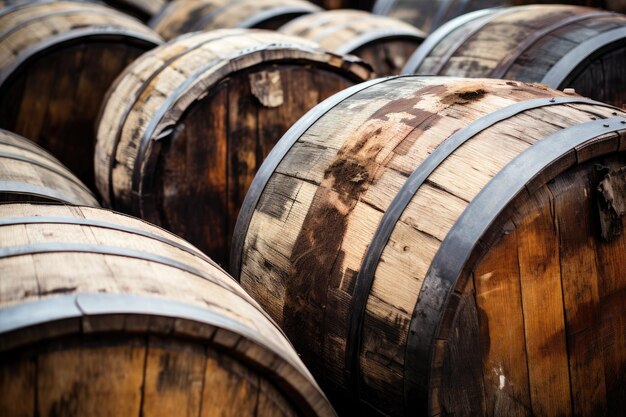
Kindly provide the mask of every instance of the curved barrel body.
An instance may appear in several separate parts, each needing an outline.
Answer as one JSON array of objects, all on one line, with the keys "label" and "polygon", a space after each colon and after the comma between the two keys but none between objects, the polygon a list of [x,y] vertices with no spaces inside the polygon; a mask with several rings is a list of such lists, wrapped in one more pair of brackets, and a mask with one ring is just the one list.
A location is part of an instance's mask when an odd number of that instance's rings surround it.
[{"label": "curved barrel body", "polygon": [[226,416],[335,416],[332,408],[280,330],[236,282],[198,250],[178,237],[137,219],[100,209],[54,205],[4,204],[0,206],[0,285],[0,413],[4,416],[173,416],[221,415]]},{"label": "curved barrel body", "polygon": [[325,48],[338,54],[354,54],[370,64],[378,76],[396,75],[402,70],[407,60],[415,50],[423,41],[426,35],[414,27],[398,20],[375,15],[367,12],[352,10],[335,10],[303,15],[278,29],[283,33],[302,37],[317,42]]},{"label": "curved barrel body", "polygon": [[90,187],[94,187],[93,173],[94,123],[105,93],[119,73],[137,57],[161,42],[157,34],[135,19],[102,5],[84,2],[56,1],[52,2],[33,2],[20,4],[0,10],[0,107],[0,126],[31,139],[49,151],[67,166]]},{"label": "curved barrel body", "polygon": [[380,415],[590,415],[618,413],[625,390],[620,380],[626,361],[623,306],[626,284],[626,236],[623,232],[626,197],[626,113],[609,105],[535,85],[511,81],[407,76],[369,81],[336,94],[309,112],[283,137],[261,167],[244,202],[234,235],[230,271],[284,330],[321,385],[341,403],[357,399],[360,406]]},{"label": "curved barrel body", "polygon": [[621,107],[626,101],[626,73],[623,68],[626,57],[626,16],[590,8],[561,5],[541,6],[524,6],[482,11],[460,17],[443,26],[429,37],[409,60],[403,72],[425,75],[441,75],[471,77],[485,77],[520,80],[526,82],[540,82],[557,89],[573,88],[580,94]]},{"label": "curved barrel body", "polygon": [[251,28],[275,30],[296,17],[307,14],[322,11],[319,7],[305,0],[201,0],[197,1],[175,0],[162,10],[151,22],[151,26],[166,39],[171,39],[181,34],[196,31],[207,31],[225,28]]},{"label": "curved barrel body", "polygon": [[369,67],[354,58],[344,58],[328,53],[315,44],[301,39],[267,31],[236,29],[223,29],[179,38],[143,56],[128,67],[112,88],[99,122],[95,162],[98,188],[105,202],[118,210],[137,215],[181,235],[220,262],[225,260],[239,208],[258,166],[284,132],[301,116],[321,100],[370,76]]},{"label": "curved barrel body", "polygon": [[99,206],[91,191],[54,157],[32,142],[16,134],[0,129],[0,201],[50,201],[70,204]]}]

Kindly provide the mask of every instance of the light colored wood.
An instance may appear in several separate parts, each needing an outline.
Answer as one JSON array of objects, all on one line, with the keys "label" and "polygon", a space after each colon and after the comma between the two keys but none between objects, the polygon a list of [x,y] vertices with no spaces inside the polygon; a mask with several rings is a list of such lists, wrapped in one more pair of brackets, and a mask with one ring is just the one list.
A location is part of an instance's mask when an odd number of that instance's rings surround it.
[{"label": "light colored wood", "polygon": [[[174,301],[220,319],[213,324],[185,315],[171,318],[169,314],[126,312],[122,305],[108,313],[80,316],[80,327],[72,328],[63,320],[42,324],[33,331],[3,335],[2,349],[13,345],[19,349],[3,353],[4,362],[19,370],[24,381],[14,385],[13,392],[24,399],[36,392],[38,415],[62,415],[76,409],[80,414],[107,415],[156,415],[219,415],[227,411],[238,415],[249,407],[241,401],[250,401],[250,415],[255,415],[257,399],[266,394],[263,405],[270,415],[334,415],[331,407],[287,340],[254,300],[245,293],[233,279],[191,245],[166,231],[137,219],[102,209],[56,205],[6,204],[0,206],[0,219],[41,216],[66,218],[68,225],[54,221],[0,226],[0,248],[49,244],[95,245],[90,251],[57,251],[0,258],[0,308],[4,310],[30,302],[46,301],[61,296],[76,296],[78,306],[82,294],[106,295],[112,300],[123,294],[161,300],[165,310]],[[103,254],[107,247],[152,255],[179,262],[183,268],[129,255]],[[28,360],[34,356],[37,363],[37,391],[28,392]],[[137,231],[125,231],[110,227],[71,224],[73,220],[85,219],[128,227]],[[256,381],[250,390],[240,390],[241,375],[248,375]],[[29,354],[24,358],[18,354],[20,349]],[[9,384],[11,380],[0,378],[0,382]]]},{"label": "light colored wood", "polygon": [[[625,115],[613,108],[596,105],[564,104],[548,105],[511,115],[480,131],[452,152],[427,178],[414,194],[385,242],[368,289],[364,317],[355,316],[353,296],[366,253],[383,216],[409,176],[452,135],[477,120],[516,103],[542,98],[548,103],[551,98],[569,96],[543,86],[507,81],[420,77],[391,78],[349,96],[313,121],[295,141],[271,176],[255,208],[245,238],[239,280],[247,291],[277,320],[320,382],[339,397],[355,390],[354,379],[358,379],[358,399],[390,415],[403,415],[407,379],[411,370],[405,362],[411,320],[422,320],[412,315],[437,251],[471,201],[515,158],[551,134],[597,119]],[[566,325],[563,305],[562,292],[558,247],[531,232],[530,226],[503,237],[491,229],[483,242],[478,242],[458,283],[450,292],[448,300],[421,300],[443,310],[429,375],[419,375],[429,381],[430,415],[437,415],[446,411],[467,415],[475,413],[524,415],[570,411],[569,354],[565,342]],[[617,135],[600,135],[580,149],[581,161],[618,151]],[[351,320],[360,320],[359,351],[359,375],[348,375],[346,360]],[[563,161],[538,173],[537,184],[543,184],[568,167]],[[515,199],[503,214],[493,213],[493,230],[511,222],[509,210],[521,203]],[[540,279],[534,265],[544,258],[529,253],[536,250],[549,260],[545,279]],[[486,386],[457,395],[461,382],[472,380]],[[545,292],[549,294],[549,320],[540,321]],[[563,344],[542,345],[546,338],[561,331]],[[536,214],[533,209],[519,210],[519,219],[530,223]],[[602,369],[588,362],[583,372],[602,374]],[[513,247],[516,255],[518,242],[523,242],[519,257],[511,255],[507,248]],[[549,215],[551,204],[544,202],[539,211]],[[590,165],[581,165],[581,172],[590,173]],[[466,338],[454,332],[468,332]],[[547,222],[541,230],[549,233]]]}]

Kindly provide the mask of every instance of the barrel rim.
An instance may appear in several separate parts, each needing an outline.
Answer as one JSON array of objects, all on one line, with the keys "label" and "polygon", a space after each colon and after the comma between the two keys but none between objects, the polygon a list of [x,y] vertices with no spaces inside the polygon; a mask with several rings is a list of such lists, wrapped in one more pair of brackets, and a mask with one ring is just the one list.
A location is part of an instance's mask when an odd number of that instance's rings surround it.
[{"label": "barrel rim", "polygon": [[[405,355],[406,369],[426,371],[420,376],[420,372],[406,372],[404,382],[405,410],[415,411],[418,406],[410,398],[428,398],[428,409],[432,410],[432,398],[428,394],[432,389],[432,366],[435,350],[433,343],[440,331],[448,303],[473,251],[494,221],[510,203],[531,184],[543,170],[556,165],[580,146],[593,141],[600,136],[626,130],[626,117],[621,116],[587,122],[562,129],[544,138],[521,153],[496,174],[470,203],[457,220],[442,242],[430,266],[423,283],[411,318]],[[560,166],[556,176],[577,163],[576,159],[572,164]],[[601,156],[612,151],[604,151]],[[456,253],[448,257],[446,253]]]},{"label": "barrel rim", "polygon": [[336,53],[343,54],[349,54],[353,53],[358,49],[366,46],[369,44],[379,40],[406,40],[417,41],[418,46],[416,48],[425,40],[425,36],[410,30],[383,28],[377,28],[376,30],[370,31],[352,39],[336,49]]},{"label": "barrel rim", "polygon": [[[248,364],[266,372],[265,376],[273,382],[288,381],[280,385],[280,390],[288,399],[301,408],[304,414],[311,417],[321,415],[335,416],[334,410],[304,364],[293,362],[286,349],[277,344],[269,337],[263,338],[256,332],[244,324],[204,308],[176,300],[141,295],[102,293],[75,293],[71,295],[57,296],[19,304],[1,310],[0,319],[0,332],[5,340],[7,335],[55,322],[71,320],[76,324],[72,326],[67,326],[53,335],[47,335],[39,341],[54,337],[77,335],[88,335],[111,331],[89,328],[79,323],[87,323],[91,320],[113,315],[158,317],[181,323],[200,324],[209,329],[214,328],[236,335],[271,355],[270,359],[264,359],[248,353],[239,342],[229,351],[244,358]],[[205,344],[228,347],[213,338],[207,339],[190,330],[190,326],[177,326],[173,323],[173,330],[147,326],[141,333],[154,334],[177,338],[189,338],[200,341]],[[18,339],[18,346],[6,346],[0,343],[0,351],[6,351],[29,344],[28,339],[20,344]],[[282,365],[270,366],[278,363]]]},{"label": "barrel rim", "polygon": [[120,37],[130,44],[147,45],[151,48],[159,45],[163,42],[158,37],[149,35],[145,33],[116,26],[91,26],[65,32],[35,43],[18,54],[8,65],[0,70],[0,92],[8,87],[12,78],[18,74],[20,69],[32,61],[40,58],[43,54],[52,52],[65,47],[73,45],[86,40],[95,41],[112,37]]},{"label": "barrel rim", "polygon": [[[56,202],[64,204],[77,205],[83,205],[89,207],[94,207],[98,208],[99,204],[91,192],[88,196],[82,196],[76,199],[47,186],[15,181],[0,180],[0,194],[28,195],[40,198],[48,199],[52,202]],[[20,201],[10,201],[5,203],[13,204],[20,203]]]},{"label": "barrel rim", "polygon": [[[205,84],[215,85],[226,76],[235,72],[251,69],[258,65],[265,65],[278,62],[297,62],[314,63],[344,74],[346,78],[358,82],[362,82],[372,74],[367,64],[353,56],[340,56],[327,51],[321,48],[301,43],[295,38],[293,42],[277,43],[266,43],[253,48],[235,51],[227,57],[216,58],[199,68],[171,93],[161,106],[154,112],[139,141],[131,175],[131,200],[126,208],[138,212],[143,216],[149,195],[140,193],[145,187],[153,181],[153,175],[156,156],[160,151],[154,152],[149,152],[151,147],[170,137],[174,132],[173,126],[163,126],[163,120],[174,110],[178,108],[177,103],[189,94],[200,85]],[[270,58],[270,53],[289,49],[301,55],[287,58]],[[244,67],[236,66],[240,59],[247,61]],[[365,76],[357,72],[359,68],[366,72]],[[180,109],[182,114],[189,109]],[[287,38],[292,38],[287,35],[281,35]]]},{"label": "barrel rim", "polygon": [[298,6],[294,5],[276,7],[254,14],[246,19],[243,20],[237,24],[237,28],[252,28],[265,22],[271,19],[279,16],[296,15],[295,17],[298,17],[321,11],[322,9],[312,3],[308,4],[304,3]]}]

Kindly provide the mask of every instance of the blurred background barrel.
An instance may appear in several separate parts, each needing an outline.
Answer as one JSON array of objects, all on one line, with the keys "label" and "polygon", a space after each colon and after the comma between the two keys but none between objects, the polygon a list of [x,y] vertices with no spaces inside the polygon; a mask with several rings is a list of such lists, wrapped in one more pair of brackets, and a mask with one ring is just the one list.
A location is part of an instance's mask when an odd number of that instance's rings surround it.
[{"label": "blurred background barrel", "polygon": [[164,8],[168,2],[168,0],[105,0],[106,3],[115,8],[139,19],[145,22],[147,22]]},{"label": "blurred background barrel", "polygon": [[32,142],[16,134],[0,129],[0,201],[51,201],[72,204],[98,206],[97,201],[89,189],[55,158]]},{"label": "blurred background barrel", "polygon": [[137,215],[178,234],[197,246],[219,262],[226,261],[233,227],[241,204],[258,166],[277,141],[298,118],[320,101],[338,91],[366,79],[371,75],[369,67],[353,57],[344,58],[327,52],[316,44],[302,39],[268,31],[236,29],[224,29],[179,38],[143,56],[128,67],[112,88],[99,121],[96,160],[97,185],[105,203],[121,211]]},{"label": "blurred background barrel", "polygon": [[375,3],[375,0],[310,0],[314,3],[328,10],[343,9],[356,9],[360,10],[371,11]]},{"label": "blurred background barrel", "polygon": [[408,59],[415,50],[423,41],[426,35],[414,27],[398,20],[374,15],[370,13],[356,10],[335,10],[305,15],[292,21],[279,29],[282,33],[302,37],[317,42],[326,49],[338,54],[353,54],[361,58],[372,66],[378,76],[393,75],[399,74]]},{"label": "blurred background barrel", "polygon": [[455,19],[432,34],[410,59],[403,72],[424,75],[442,75],[468,77],[485,77],[520,80],[526,82],[539,82],[558,89],[573,88],[580,94],[621,107],[626,101],[626,16],[606,11],[582,7],[558,5],[544,6],[525,6],[488,10]]},{"label": "blurred background barrel", "polygon": [[150,24],[160,35],[169,40],[181,34],[196,31],[206,31],[224,28],[251,28],[275,30],[296,17],[320,11],[320,8],[305,0],[200,0],[196,1],[182,0],[175,0],[163,9],[161,13],[152,20]]},{"label": "blurred background barrel", "polygon": [[179,238],[142,221],[101,209],[52,205],[4,204],[0,206],[0,268],[3,272],[0,276],[0,414],[4,416],[192,416],[205,415],[238,416],[334,416],[332,408],[280,330],[235,281],[195,248]]},{"label": "blurred background barrel", "polygon": [[475,416],[480,415],[620,415],[626,393],[622,379],[626,368],[626,255],[626,112],[579,96],[514,81],[428,77],[396,77],[374,80],[346,89],[318,105],[293,126],[272,151],[257,174],[241,209],[232,244],[231,273],[282,327],[300,355],[329,395],[349,411],[358,408],[374,414],[400,416],[427,415]]},{"label": "blurred background barrel", "polygon": [[567,0],[563,1],[545,0],[420,0],[377,0],[373,8],[373,13],[393,17],[407,22],[426,32],[432,32],[446,22],[464,14],[488,8],[530,4],[547,4],[560,3],[572,5],[580,5],[601,8],[626,13],[626,0]]},{"label": "blurred background barrel", "polygon": [[0,15],[0,126],[31,139],[52,153],[90,187],[94,186],[93,171],[94,123],[105,93],[117,75],[138,56],[161,42],[157,34],[135,19],[107,7],[85,2],[58,1],[54,2],[35,2],[4,9]]}]

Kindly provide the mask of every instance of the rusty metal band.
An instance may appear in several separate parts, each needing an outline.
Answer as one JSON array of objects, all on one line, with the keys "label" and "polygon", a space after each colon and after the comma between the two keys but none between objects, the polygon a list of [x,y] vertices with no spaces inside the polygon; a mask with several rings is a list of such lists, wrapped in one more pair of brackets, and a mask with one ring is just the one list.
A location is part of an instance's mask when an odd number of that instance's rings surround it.
[{"label": "rusty metal band", "polygon": [[62,170],[57,167],[48,165],[36,160],[23,156],[15,154],[4,152],[0,152],[0,159],[5,159],[17,161],[27,163],[27,164],[39,167],[55,174],[70,182],[89,194],[92,195],[92,192],[77,178],[67,170]]},{"label": "rusty metal band", "polygon": [[479,193],[466,208],[444,239],[433,259],[421,288],[411,319],[405,357],[405,389],[404,393],[405,409],[408,414],[423,410],[424,404],[416,404],[415,398],[428,398],[430,380],[429,373],[432,363],[433,347],[447,302],[470,256],[494,220],[527,185],[534,177],[577,147],[601,135],[626,129],[626,118],[617,117],[588,122],[563,129],[543,139],[520,154],[502,169]]},{"label": "rusty metal band", "polygon": [[[48,200],[52,202],[58,202],[75,205],[89,205],[95,207],[99,207],[99,205],[91,193],[87,196],[82,196],[84,198],[75,199],[71,196],[45,186],[37,185],[23,182],[11,181],[0,181],[0,194],[28,195]],[[89,199],[85,198],[84,197],[89,197]]]},{"label": "rusty metal band", "polygon": [[[86,13],[85,9],[70,9],[39,15],[32,19],[24,21],[17,25],[12,26],[0,34],[0,42],[15,32],[25,27],[35,24],[40,24],[38,21],[55,17]],[[90,8],[88,11],[89,14],[93,14],[116,17],[126,19],[129,17],[113,9],[101,7],[103,8]]]},{"label": "rusty metal band", "polygon": [[262,11],[254,14],[246,19],[243,20],[236,25],[237,28],[254,28],[261,24],[262,24],[271,19],[278,17],[292,15],[299,16],[322,11],[322,9],[311,4],[311,6],[283,6]]},{"label": "rusty metal band", "polygon": [[228,291],[235,296],[243,300],[250,305],[274,325],[279,332],[284,335],[283,331],[267,313],[257,305],[250,303],[250,300],[241,294],[243,292],[236,282],[232,284],[214,279],[211,275],[180,261],[163,256],[133,249],[94,244],[78,243],[48,242],[46,243],[36,243],[19,246],[13,246],[0,248],[0,259],[18,256],[64,252],[69,253],[80,253],[116,256],[146,261],[159,264],[179,270],[196,276],[212,283]]},{"label": "rusty metal band", "polygon": [[576,69],[585,61],[590,59],[595,55],[606,48],[626,44],[626,26],[621,27],[605,32],[586,41],[577,46],[561,58],[545,75],[541,82],[553,88],[561,88],[563,84]]},{"label": "rusty metal band", "polygon": [[219,266],[207,256],[198,250],[190,245],[185,245],[171,239],[144,230],[113,223],[97,220],[84,218],[64,217],[38,216],[30,216],[28,217],[0,218],[0,227],[23,224],[25,225],[34,224],[54,224],[71,225],[86,226],[111,230],[127,233],[144,237],[155,240],[178,249],[199,258],[215,267],[219,268]]},{"label": "rusty metal band", "polygon": [[563,19],[560,19],[551,25],[540,29],[532,33],[521,42],[507,55],[505,59],[501,60],[489,75],[489,78],[503,78],[518,59],[523,54],[531,47],[546,36],[563,28],[572,24],[581,22],[587,20],[605,17],[618,16],[614,13],[608,12],[600,12],[598,13],[590,13],[573,15]]},{"label": "rusty metal band", "polygon": [[437,46],[444,39],[451,33],[455,31],[470,22],[492,14],[495,9],[483,9],[460,16],[447,22],[430,34],[415,52],[411,55],[402,71],[403,74],[412,74],[416,73],[423,62]]},{"label": "rusty metal band", "polygon": [[[231,348],[230,352],[262,372],[281,389],[282,393],[307,417],[322,415],[333,415],[327,400],[302,363],[293,360],[285,353],[287,349],[271,337],[265,337],[257,331],[245,324],[213,311],[185,302],[142,295],[93,293],[77,293],[46,298],[0,309],[0,352],[21,348],[30,341],[19,341],[13,345],[9,339],[10,334],[61,321],[75,321],[72,325],[62,326],[63,333],[55,332],[53,337],[64,337],[78,335],[92,335],[100,333],[97,328],[86,329],[81,323],[108,316],[142,316],[155,317],[199,324],[209,329],[220,329],[239,336],[275,356],[270,365],[285,365],[289,368],[281,375],[269,368],[267,363],[245,350]],[[160,334],[175,338],[188,338],[207,345],[219,345],[212,332],[210,338],[205,338],[192,331],[198,326],[176,326],[174,330],[148,325],[141,333]],[[298,375],[294,381],[285,380],[285,375]],[[42,337],[37,342],[45,341],[47,333],[41,333]],[[106,329],[101,332],[111,332]]]},{"label": "rusty metal band", "polygon": [[16,73],[18,68],[27,63],[39,57],[40,53],[47,53],[65,46],[75,44],[82,42],[87,38],[91,39],[104,38],[122,38],[126,41],[134,42],[143,46],[148,46],[151,48],[163,42],[159,39],[137,31],[121,29],[117,27],[88,27],[67,32],[47,39],[34,45],[19,53],[11,63],[0,71],[0,90],[4,89],[7,85],[7,81]]},{"label": "rusty metal band", "polygon": [[[113,171],[116,164],[116,158],[125,124],[134,108],[136,101],[147,89],[155,78],[174,62],[187,54],[204,46],[208,43],[222,39],[234,35],[233,33],[211,38],[196,45],[169,58],[160,66],[144,81],[140,87],[134,94],[134,100],[126,109],[120,120],[119,127],[113,142],[113,148],[110,154],[110,158],[108,168],[108,198],[111,206],[115,208],[115,198],[113,186]],[[97,120],[99,125],[102,119],[103,112],[109,97],[106,97],[103,101],[103,105]],[[109,93],[113,92],[115,88],[112,88]],[[193,35],[186,35],[188,37]]]},{"label": "rusty metal band", "polygon": [[393,39],[405,39],[417,41],[423,41],[425,36],[416,30],[402,29],[379,28],[367,32],[350,40],[335,50],[335,53],[342,54],[347,54],[352,53],[358,49],[372,42],[384,39],[388,40]]},{"label": "rusty metal band", "polygon": [[527,111],[553,105],[572,104],[590,104],[608,107],[613,107],[590,99],[575,97],[560,97],[558,98],[542,98],[516,103],[498,110],[476,120],[464,128],[460,129],[437,147],[415,170],[406,181],[385,212],[369,245],[365,254],[355,281],[350,311],[349,332],[346,341],[345,367],[351,380],[354,393],[359,391],[360,377],[360,370],[359,359],[361,348],[363,324],[368,299],[382,254],[400,218],[415,195],[431,174],[451,155],[460,147],[478,134],[496,124]]},{"label": "rusty metal band", "polygon": [[264,190],[272,175],[283,159],[299,139],[311,126],[343,101],[370,87],[398,77],[389,77],[368,81],[352,86],[337,93],[323,101],[314,107],[298,120],[283,136],[275,145],[259,168],[246,194],[235,225],[231,247],[229,271],[236,280],[240,279],[240,271],[245,239],[252,217]]}]

